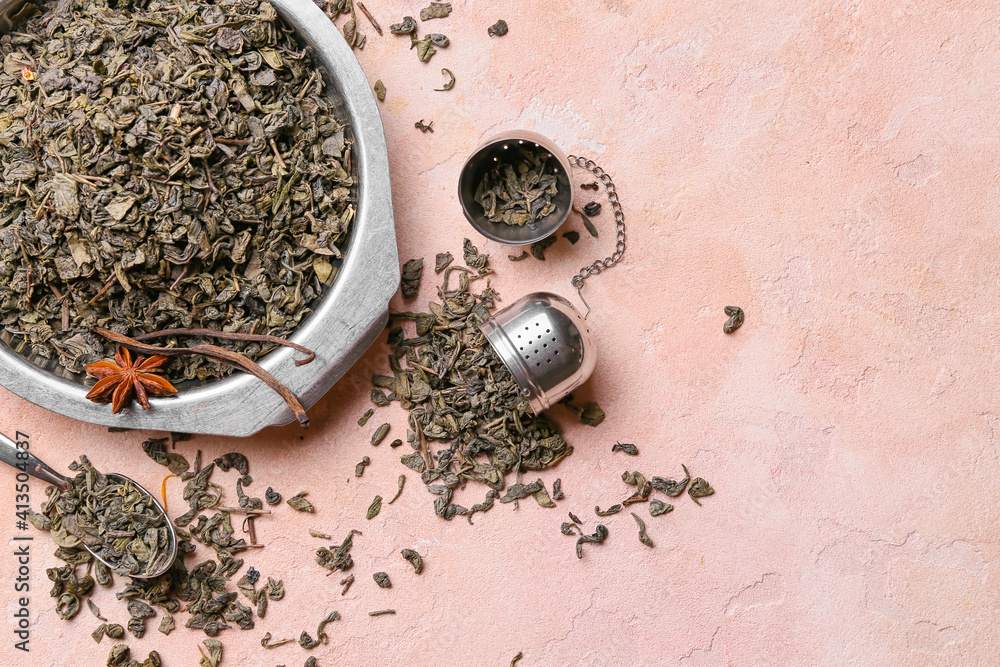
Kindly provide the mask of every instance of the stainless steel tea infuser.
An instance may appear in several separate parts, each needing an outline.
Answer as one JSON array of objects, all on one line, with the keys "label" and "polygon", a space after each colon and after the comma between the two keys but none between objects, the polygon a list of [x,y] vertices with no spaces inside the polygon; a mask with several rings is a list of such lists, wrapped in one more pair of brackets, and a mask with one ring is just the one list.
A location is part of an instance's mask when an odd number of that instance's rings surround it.
[{"label": "stainless steel tea infuser", "polygon": [[[25,449],[20,448],[15,442],[0,432],[0,461],[5,463],[26,474],[53,485],[62,490],[67,490],[71,479],[59,473]],[[148,496],[158,511],[163,514],[169,535],[166,557],[156,570],[145,574],[128,575],[134,578],[141,579],[152,578],[163,574],[168,570],[176,558],[178,547],[178,539],[172,522],[161,504],[146,489],[129,477],[115,473],[106,474],[106,476],[121,482],[129,482]],[[100,561],[109,567],[114,567],[86,545],[81,542],[80,546],[84,548]]]},{"label": "stainless steel tea infuser", "polygon": [[[564,156],[557,146],[544,136],[529,131],[513,131],[494,136],[474,151],[463,167],[459,180],[459,200],[466,217],[475,229],[489,239],[511,245],[531,244],[554,234],[567,218],[572,207],[573,195],[568,173],[570,165],[587,169],[604,185],[616,222],[616,248],[612,255],[583,268],[570,280],[583,303],[582,289],[587,278],[615,265],[622,259],[626,246],[624,217],[612,178],[592,160],[572,155]],[[536,414],[543,411],[586,382],[596,366],[596,344],[584,317],[567,299],[552,293],[536,292],[524,296],[483,323],[480,328],[514,378]],[[554,169],[560,190],[554,199],[555,211],[532,227],[489,222],[473,198],[476,186],[487,170],[503,158],[504,153],[526,143],[545,150],[559,163]]]}]

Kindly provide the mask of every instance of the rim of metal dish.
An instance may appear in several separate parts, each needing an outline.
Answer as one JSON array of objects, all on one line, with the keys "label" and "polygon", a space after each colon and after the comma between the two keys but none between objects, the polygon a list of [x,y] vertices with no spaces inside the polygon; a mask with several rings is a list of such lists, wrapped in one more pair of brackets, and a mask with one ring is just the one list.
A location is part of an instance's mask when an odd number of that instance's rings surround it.
[{"label": "rim of metal dish", "polygon": [[[388,317],[388,302],[398,287],[399,277],[386,142],[374,95],[359,62],[333,23],[311,0],[269,0],[286,22],[315,50],[316,58],[343,102],[353,133],[358,183],[358,207],[354,230],[338,276],[318,302],[313,313],[293,334],[290,339],[317,352],[314,362],[298,367],[294,366],[296,351],[281,347],[260,360],[260,364],[299,397],[304,407],[310,407],[349,369],[381,331]],[[177,397],[150,399],[151,409],[144,411],[137,406],[115,416],[108,407],[85,400],[86,387],[38,368],[5,345],[0,345],[0,386],[41,407],[84,422],[133,429],[164,430],[216,435],[249,436],[268,426],[294,422],[294,414],[277,394],[253,376],[237,372],[221,380],[181,392]]]}]

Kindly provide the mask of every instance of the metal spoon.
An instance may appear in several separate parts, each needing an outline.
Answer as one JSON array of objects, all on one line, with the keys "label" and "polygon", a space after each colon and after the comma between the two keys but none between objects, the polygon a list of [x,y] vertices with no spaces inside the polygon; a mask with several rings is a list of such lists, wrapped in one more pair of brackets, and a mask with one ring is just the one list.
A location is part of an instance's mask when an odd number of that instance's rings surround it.
[{"label": "metal spoon", "polygon": [[[57,472],[25,449],[19,448],[15,442],[0,432],[0,460],[22,472],[56,486],[64,491],[68,489],[71,479]],[[166,557],[154,571],[143,574],[127,575],[139,579],[152,578],[161,575],[169,569],[176,557],[178,541],[174,526],[160,502],[143,487],[129,477],[114,473],[105,475],[119,482],[129,482],[146,495],[159,512],[163,514],[169,535],[169,542],[167,546]],[[96,558],[110,568],[115,567],[81,542],[81,546],[86,549]]]}]

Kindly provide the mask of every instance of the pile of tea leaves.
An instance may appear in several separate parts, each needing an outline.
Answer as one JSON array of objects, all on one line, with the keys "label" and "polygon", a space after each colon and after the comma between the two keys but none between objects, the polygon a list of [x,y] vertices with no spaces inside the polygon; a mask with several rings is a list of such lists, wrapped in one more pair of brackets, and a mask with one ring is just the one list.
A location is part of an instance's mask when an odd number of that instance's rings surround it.
[{"label": "pile of tea leaves", "polygon": [[[146,579],[132,578],[115,593],[118,599],[127,601],[128,629],[137,639],[144,636],[148,619],[156,617],[160,609],[159,631],[167,635],[175,629],[174,615],[184,610],[188,615],[184,626],[201,630],[211,638],[234,626],[247,630],[255,628],[254,616],[263,619],[269,601],[283,599],[283,582],[269,577],[259,590],[254,585],[260,575],[251,567],[232,590],[230,580],[245,564],[239,553],[256,545],[236,537],[231,515],[235,512],[246,514],[251,520],[261,512],[259,499],[248,497],[242,487],[251,484],[246,456],[235,452],[222,456],[202,467],[200,450],[191,469],[182,455],[166,451],[166,439],[152,439],[142,445],[148,455],[187,481],[183,495],[193,509],[174,520],[178,539],[177,557],[163,575]],[[108,622],[90,598],[96,584],[106,587],[114,586],[111,570],[71,539],[67,527],[68,507],[77,501],[75,497],[51,486],[47,491],[49,498],[41,514],[29,512],[27,517],[36,528],[49,531],[59,547],[54,554],[67,565],[49,569],[45,572],[54,585],[49,595],[56,599],[56,613],[66,620],[74,619],[85,600],[95,618],[104,622],[92,635],[99,643],[105,634],[114,639],[122,638],[122,625]],[[234,469],[239,475],[236,485],[240,504],[238,508],[222,508],[223,489],[210,479],[217,468],[223,471]],[[103,477],[84,456],[70,468],[81,470],[73,485],[98,484]],[[195,541],[214,548],[215,557],[204,560],[189,570],[184,561],[196,549]],[[121,521],[145,522],[144,514],[123,511]],[[50,517],[52,505],[61,509],[61,517]],[[252,606],[244,605],[238,598],[240,591]],[[213,508],[219,509],[211,517],[200,513]],[[132,547],[141,540],[130,541]],[[167,545],[157,542],[161,550]]]},{"label": "pile of tea leaves", "polygon": [[557,178],[548,164],[552,156],[542,148],[528,148],[524,146],[514,146],[510,156],[487,171],[478,185],[474,194],[474,200],[482,207],[484,214],[489,221],[508,225],[533,227],[536,222],[554,212],[556,208],[553,199],[558,193]]},{"label": "pile of tea leaves", "polygon": [[[311,305],[334,277],[356,211],[352,194],[352,142],[342,119],[338,118],[312,55],[267,1],[235,0],[161,2],[145,0],[39,0],[39,10],[13,32],[0,38],[0,269],[0,323],[17,350],[29,350],[74,372],[114,353],[114,344],[89,332],[95,326],[132,336],[164,329],[199,328],[287,337],[309,313]],[[171,377],[211,378],[229,369],[221,362],[197,356],[170,361]],[[273,347],[259,342],[223,341],[222,346],[256,359]],[[162,344],[186,346],[188,342],[173,336]]]},{"label": "pile of tea leaves", "polygon": [[[413,322],[416,337],[407,337],[402,326],[391,328],[388,337],[392,375],[373,376],[372,400],[379,406],[395,400],[409,411],[407,440],[416,451],[401,458],[405,465],[419,473],[429,492],[437,496],[433,504],[437,515],[449,521],[456,515],[466,515],[489,510],[497,498],[502,503],[515,502],[532,494],[541,505],[554,506],[541,480],[527,484],[520,483],[521,472],[548,469],[573,452],[556,425],[543,415],[535,415],[511,375],[477,326],[488,319],[500,297],[488,282],[478,294],[473,292],[474,285],[491,274],[488,255],[482,254],[466,238],[464,248],[465,267],[453,265],[443,270],[443,282],[438,291],[440,303],[430,302],[429,311],[392,313],[393,322]],[[484,501],[471,509],[452,503],[453,491],[471,482],[489,487]],[[433,452],[432,442],[444,443],[442,448]],[[516,482],[507,488],[508,478],[513,474]]]}]

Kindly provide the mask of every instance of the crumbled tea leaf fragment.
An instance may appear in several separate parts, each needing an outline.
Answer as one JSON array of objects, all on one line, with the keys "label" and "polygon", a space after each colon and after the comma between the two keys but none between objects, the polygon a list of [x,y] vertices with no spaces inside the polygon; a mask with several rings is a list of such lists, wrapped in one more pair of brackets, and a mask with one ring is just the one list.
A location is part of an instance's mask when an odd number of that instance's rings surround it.
[{"label": "crumbled tea leaf fragment", "polygon": [[302,491],[285,501],[291,507],[297,511],[304,512],[314,512],[315,510],[314,506],[307,500],[305,498],[308,492],[306,491]]},{"label": "crumbled tea leaf fragment", "polygon": [[652,499],[649,504],[649,512],[651,516],[655,517],[669,512],[673,510],[673,506],[657,499]]},{"label": "crumbled tea leaf fragment", "polygon": [[383,391],[377,388],[373,388],[370,395],[371,397],[371,401],[378,406],[383,406],[387,405],[391,402]]},{"label": "crumbled tea leaf fragment", "polygon": [[374,413],[374,409],[369,408],[358,420],[358,426],[363,427]]},{"label": "crumbled tea leaf fragment", "polygon": [[561,532],[566,535],[573,535],[582,534],[582,530],[574,523],[570,522],[563,522],[561,525]]},{"label": "crumbled tea leaf fragment", "polygon": [[261,646],[267,649],[274,648],[296,641],[293,639],[284,639],[271,642],[272,637],[271,633],[267,631],[261,641]]},{"label": "crumbled tea leaf fragment", "polygon": [[723,329],[724,333],[728,334],[732,333],[741,327],[744,321],[744,313],[741,308],[734,306],[726,306],[724,309],[725,314],[730,317],[724,324]]},{"label": "crumbled tea leaf fragment", "polygon": [[530,247],[530,251],[533,257],[544,262],[545,258],[545,253],[546,249],[555,243],[557,239],[555,236],[550,236],[546,238],[534,243]]},{"label": "crumbled tea leaf fragment", "polygon": [[441,70],[442,74],[443,74],[449,77],[449,81],[442,85],[442,87],[434,90],[438,92],[451,90],[455,86],[456,80],[454,73],[450,69],[444,68]]},{"label": "crumbled tea leaf fragment", "polygon": [[422,39],[413,39],[411,42],[411,49],[416,48],[419,61],[422,62],[428,62],[432,56],[437,52],[429,36]]},{"label": "crumbled tea leaf fragment", "polygon": [[143,451],[152,459],[156,462],[166,467],[175,475],[180,475],[188,471],[190,466],[187,460],[181,455],[174,452],[169,452],[166,448],[167,438],[155,438],[144,441],[142,444]]},{"label": "crumbled tea leaf fragment", "polygon": [[422,571],[423,563],[421,556],[416,551],[409,549],[403,549],[401,552],[402,557],[409,562],[413,566],[415,574],[419,574]]},{"label": "crumbled tea leaf fragment", "polygon": [[173,616],[170,614],[165,614],[161,621],[159,626],[158,631],[165,635],[169,635],[171,631],[173,631],[175,627],[175,622]]},{"label": "crumbled tea leaf fragment", "polygon": [[598,231],[596,227],[591,221],[587,215],[581,213],[580,216],[583,222],[585,227],[592,237],[596,238],[599,236]]},{"label": "crumbled tea leaf fragment", "polygon": [[368,466],[371,462],[370,457],[366,456],[355,466],[355,473],[356,477],[361,477],[363,474],[366,466]]},{"label": "crumbled tea leaf fragment", "polygon": [[382,496],[377,495],[369,507],[366,516],[367,519],[370,520],[377,516],[381,510],[382,502]]},{"label": "crumbled tea leaf fragment", "polygon": [[342,592],[342,596],[346,594],[351,585],[353,584],[355,579],[353,574],[350,574],[338,583],[343,586]]},{"label": "crumbled tea leaf fragment", "polygon": [[100,643],[104,636],[108,625],[105,623],[99,625],[91,635],[96,643]]},{"label": "crumbled tea leaf fragment", "polygon": [[581,524],[583,523],[576,515],[571,512],[568,513],[568,514],[570,518],[573,522],[577,524]]},{"label": "crumbled tea leaf fragment", "polygon": [[439,273],[449,266],[452,262],[454,258],[450,252],[445,252],[443,253],[437,253],[435,259],[435,273]]},{"label": "crumbled tea leaf fragment", "polygon": [[541,507],[550,508],[556,507],[556,504],[551,499],[541,479],[537,479],[536,483],[540,488],[532,494],[536,501]]},{"label": "crumbled tea leaf fragment", "polygon": [[451,12],[452,8],[450,3],[431,2],[431,4],[420,11],[420,17],[421,21],[425,21],[438,18],[446,18]]},{"label": "crumbled tea leaf fragment", "polygon": [[647,534],[644,522],[638,515],[633,512],[631,514],[637,523],[639,530],[639,541],[643,544],[649,547],[654,547],[654,544]]},{"label": "crumbled tea leaf fragment", "polygon": [[437,33],[429,33],[426,35],[426,39],[430,40],[431,44],[436,47],[441,48],[445,48],[450,44],[449,39],[445,35]]},{"label": "crumbled tea leaf fragment", "polygon": [[692,480],[689,488],[688,489],[688,494],[698,505],[702,504],[698,500],[698,498],[708,496],[713,494],[714,490],[708,482],[702,478],[699,477]]},{"label": "crumbled tea leaf fragment", "polygon": [[392,448],[396,448],[402,445],[403,441],[398,438],[393,440],[390,444],[391,449]]},{"label": "crumbled tea leaf fragment", "polygon": [[397,35],[410,34],[416,33],[417,25],[416,20],[410,16],[405,16],[402,22],[390,25],[390,32]]},{"label": "crumbled tea leaf fragment", "polygon": [[280,493],[274,491],[272,487],[268,487],[265,492],[265,501],[270,505],[275,505],[281,502],[282,497]]},{"label": "crumbled tea leaf fragment", "polygon": [[381,588],[391,588],[391,582],[386,572],[377,572],[373,574],[373,578],[377,584]]},{"label": "crumbled tea leaf fragment", "polygon": [[374,83],[374,90],[375,94],[379,101],[384,101],[386,94],[386,88],[384,84],[380,78]]},{"label": "crumbled tea leaf fragment", "polygon": [[405,475],[401,474],[398,478],[398,488],[396,493],[393,497],[387,504],[392,504],[401,494],[403,490],[406,479]]},{"label": "crumbled tea leaf fragment", "polygon": [[117,640],[123,638],[125,633],[124,627],[119,624],[115,623],[110,623],[106,626],[105,633],[110,639]]},{"label": "crumbled tea leaf fragment", "polygon": [[561,489],[561,479],[556,479],[553,484],[552,500],[561,500],[564,498],[564,494]]},{"label": "crumbled tea leaf fragment", "polygon": [[426,463],[422,455],[418,452],[413,452],[413,453],[405,455],[401,457],[401,462],[408,467],[418,473],[423,473],[426,467]]},{"label": "crumbled tea leaf fragment", "polygon": [[319,643],[326,644],[328,643],[328,637],[325,631],[325,626],[330,623],[341,619],[341,617],[338,611],[332,611],[320,621],[317,630],[317,635]]},{"label": "crumbled tea leaf fragment", "polygon": [[327,540],[332,539],[330,535],[314,529],[309,529],[310,536]]},{"label": "crumbled tea leaf fragment", "polygon": [[601,204],[594,201],[592,201],[584,206],[583,212],[588,216],[595,216],[599,214],[601,210]]},{"label": "crumbled tea leaf fragment", "polygon": [[372,611],[368,613],[369,616],[374,617],[385,615],[391,615],[396,614],[396,609],[383,609],[385,610]]},{"label": "crumbled tea leaf fragment", "polygon": [[487,29],[488,35],[492,37],[497,36],[503,36],[507,34],[509,29],[505,20],[501,19]]},{"label": "crumbled tea leaf fragment", "polygon": [[621,511],[623,507],[621,504],[616,504],[607,508],[607,510],[603,511],[600,510],[599,506],[595,506],[595,515],[602,517],[609,516],[617,513]]},{"label": "crumbled tea leaf fragment", "polygon": [[87,602],[88,607],[93,615],[100,620],[106,623],[109,622],[107,618],[103,617],[99,608],[92,600],[88,599]]},{"label": "crumbled tea leaf fragment", "polygon": [[630,455],[635,456],[639,454],[638,448],[634,444],[624,443],[617,443],[613,445],[611,451],[616,452],[620,451],[626,454]]},{"label": "crumbled tea leaf fragment", "polygon": [[119,644],[112,647],[106,663],[108,667],[124,667],[128,664],[130,656],[130,648],[125,644]]},{"label": "crumbled tea leaf fragment", "polygon": [[570,241],[570,243],[575,245],[579,240],[580,236],[579,232],[575,231],[569,231],[562,234],[562,236]]},{"label": "crumbled tea leaf fragment", "polygon": [[580,185],[580,188],[586,190],[598,190],[598,185],[595,181],[590,183],[585,183]]},{"label": "crumbled tea leaf fragment", "polygon": [[312,638],[310,634],[307,631],[303,630],[299,638],[298,643],[302,648],[306,649],[310,649],[320,644],[318,640]]},{"label": "crumbled tea leaf fragment", "polygon": [[515,262],[520,261],[526,259],[529,255],[528,251],[524,251],[518,255],[508,255],[508,260]]}]

